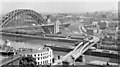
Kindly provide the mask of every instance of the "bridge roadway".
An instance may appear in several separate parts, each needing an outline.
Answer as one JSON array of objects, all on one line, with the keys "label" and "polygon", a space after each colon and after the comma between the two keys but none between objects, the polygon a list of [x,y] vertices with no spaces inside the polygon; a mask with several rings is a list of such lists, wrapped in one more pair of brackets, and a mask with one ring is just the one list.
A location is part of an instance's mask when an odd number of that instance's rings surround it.
[{"label": "bridge roadway", "polygon": [[[61,59],[52,64],[53,65],[62,65],[63,60],[64,61],[69,63],[69,65],[73,64],[75,60],[85,52],[91,47],[98,42],[99,42],[99,38],[92,35],[89,35],[89,36],[93,38],[90,40],[89,39],[87,43],[82,42],[78,44],[80,45],[76,45],[78,46],[72,51],[66,55]],[[82,28],[83,26],[82,27],[81,25],[80,30],[85,34],[87,35],[89,34],[87,34],[82,30],[81,29],[84,29]]]},{"label": "bridge roadway", "polygon": [[[54,26],[54,23],[50,24],[45,24],[39,25],[27,26],[23,26],[11,27],[5,28],[1,28],[0,31],[2,30],[6,30],[17,29],[30,28],[36,28],[43,27],[47,27]],[[59,25],[61,26],[70,25],[70,23],[63,23],[61,24]]]},{"label": "bridge roadway", "polygon": [[[93,39],[89,41],[85,42],[81,42],[76,48],[66,55],[61,59],[52,64],[53,65],[58,65],[62,63],[60,62],[66,61],[64,62],[69,62],[70,65],[73,64],[74,61],[75,60],[80,56],[92,46],[99,41],[99,38],[95,37],[93,37]],[[73,59],[74,57],[74,60]]]}]

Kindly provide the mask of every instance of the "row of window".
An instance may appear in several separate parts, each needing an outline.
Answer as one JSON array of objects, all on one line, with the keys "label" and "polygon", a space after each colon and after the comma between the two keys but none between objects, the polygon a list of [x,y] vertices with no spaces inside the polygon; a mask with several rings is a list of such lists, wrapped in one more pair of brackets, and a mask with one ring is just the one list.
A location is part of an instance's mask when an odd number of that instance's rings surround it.
[{"label": "row of window", "polygon": [[[50,55],[46,55],[48,56],[41,57],[41,60],[43,58],[44,59],[52,56]],[[34,54],[34,57],[36,57],[36,54]],[[26,55],[27,56],[33,56],[31,55]],[[38,55],[39,57],[39,54]],[[24,56],[25,56],[25,55],[24,55]]]},{"label": "row of window", "polygon": [[38,58],[38,60],[46,59],[52,56],[50,55],[48,56],[46,56]]},{"label": "row of window", "polygon": [[38,65],[42,64],[41,65],[47,64],[52,62],[51,58],[49,63],[49,60],[41,61],[42,62],[37,62]]},{"label": "row of window", "polygon": [[[47,55],[49,53],[45,53],[41,54],[34,54],[34,57],[39,56]],[[51,52],[50,51],[50,53],[51,53]]]}]

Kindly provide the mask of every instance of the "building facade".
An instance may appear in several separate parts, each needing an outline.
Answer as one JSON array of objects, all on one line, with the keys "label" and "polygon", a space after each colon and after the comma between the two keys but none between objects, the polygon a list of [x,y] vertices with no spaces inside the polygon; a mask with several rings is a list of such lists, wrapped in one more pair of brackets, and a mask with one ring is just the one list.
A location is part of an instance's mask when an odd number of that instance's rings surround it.
[{"label": "building facade", "polygon": [[37,65],[51,65],[52,63],[53,57],[53,53],[52,49],[47,47],[48,48],[45,48],[41,50],[33,50],[23,51],[19,53],[23,56],[31,56],[35,58],[37,63]]}]

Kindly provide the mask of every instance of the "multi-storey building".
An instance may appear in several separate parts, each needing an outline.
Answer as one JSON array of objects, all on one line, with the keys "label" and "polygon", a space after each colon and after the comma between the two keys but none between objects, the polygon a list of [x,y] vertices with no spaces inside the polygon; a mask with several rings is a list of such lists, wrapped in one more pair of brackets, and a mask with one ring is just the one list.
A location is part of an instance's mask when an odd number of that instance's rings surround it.
[{"label": "multi-storey building", "polygon": [[21,54],[23,56],[31,56],[35,58],[36,58],[37,65],[51,65],[52,63],[53,56],[53,52],[52,49],[47,47],[48,48],[45,48],[41,50],[32,50],[22,51],[18,54]]}]

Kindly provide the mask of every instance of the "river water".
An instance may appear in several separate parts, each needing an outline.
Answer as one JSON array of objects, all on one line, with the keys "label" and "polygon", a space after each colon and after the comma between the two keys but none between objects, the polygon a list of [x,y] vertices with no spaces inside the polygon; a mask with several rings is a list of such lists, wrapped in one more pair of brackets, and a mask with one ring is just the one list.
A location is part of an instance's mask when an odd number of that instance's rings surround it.
[{"label": "river water", "polygon": [[73,43],[61,42],[48,40],[35,39],[27,38],[18,37],[8,36],[3,35],[2,37],[1,35],[1,39],[5,40],[9,40],[22,42],[29,43],[25,45],[22,45],[23,43],[20,45],[18,44],[20,43],[14,44],[11,45],[17,48],[18,47],[26,47],[30,46],[36,48],[36,47],[40,47],[46,44],[52,44],[56,46],[64,46],[62,45],[71,46],[75,44]]}]

